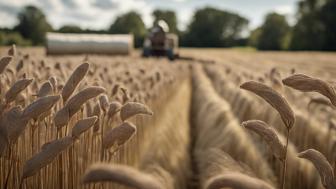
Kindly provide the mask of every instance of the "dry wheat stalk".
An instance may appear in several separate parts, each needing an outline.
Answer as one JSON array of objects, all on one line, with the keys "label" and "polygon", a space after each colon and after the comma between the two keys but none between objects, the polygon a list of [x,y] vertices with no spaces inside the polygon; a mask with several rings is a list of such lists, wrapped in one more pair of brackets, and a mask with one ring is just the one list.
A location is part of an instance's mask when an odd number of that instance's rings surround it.
[{"label": "dry wheat stalk", "polygon": [[206,184],[205,189],[219,189],[223,188],[240,189],[275,189],[275,188],[264,181],[256,178],[251,177],[241,173],[237,173],[233,172],[232,173],[228,173],[211,178]]},{"label": "dry wheat stalk", "polygon": [[90,183],[103,182],[114,182],[138,189],[163,189],[164,187],[152,176],[148,174],[139,171],[127,166],[123,165],[100,164],[97,164],[90,167],[86,172],[82,180],[84,184]]},{"label": "dry wheat stalk", "polygon": [[49,78],[49,81],[52,86],[54,94],[55,93],[57,92],[58,84],[57,78],[54,76],[53,76]]},{"label": "dry wheat stalk", "polygon": [[97,116],[98,119],[95,123],[93,127],[93,132],[95,133],[99,131],[100,125],[100,117],[101,111],[99,103],[95,103],[97,104],[94,106],[93,112],[93,116]]},{"label": "dry wheat stalk", "polygon": [[77,112],[84,103],[90,99],[94,98],[101,94],[105,92],[105,90],[103,87],[91,86],[93,87],[88,87],[79,92],[75,95],[69,99],[65,106],[69,111],[69,113],[70,117]]},{"label": "dry wheat stalk", "polygon": [[85,76],[87,73],[89,69],[89,65],[88,63],[84,63],[80,65],[79,65],[72,74],[69,78],[67,82],[65,84],[62,91],[62,97],[64,102],[66,102],[72,94],[77,87],[80,82]]},{"label": "dry wheat stalk", "polygon": [[329,126],[329,133],[330,131],[331,130],[336,130],[336,120],[331,118],[330,120],[329,118],[328,128]]},{"label": "dry wheat stalk", "polygon": [[52,95],[53,91],[53,87],[51,83],[49,81],[45,81],[47,82],[43,83],[39,90],[37,94],[37,97],[42,97],[50,95]]},{"label": "dry wheat stalk", "polygon": [[23,60],[20,60],[16,67],[16,71],[17,73],[21,71],[24,66],[24,64]]},{"label": "dry wheat stalk", "polygon": [[52,108],[57,102],[60,98],[60,95],[57,95],[53,96],[47,96],[39,98],[35,101],[26,107],[22,115],[25,119],[32,119],[37,120],[41,114],[47,112],[52,109]]},{"label": "dry wheat stalk", "polygon": [[116,149],[120,148],[118,147],[124,144],[128,141],[135,135],[136,131],[137,130],[135,125],[129,122],[123,122],[122,124],[107,131],[103,138],[102,145],[104,149],[107,149],[116,146]]},{"label": "dry wheat stalk", "polygon": [[109,102],[108,98],[106,94],[104,94],[100,96],[99,99],[100,106],[105,113],[108,111],[109,107]]},{"label": "dry wheat stalk", "polygon": [[40,169],[44,167],[50,163],[63,151],[69,147],[73,144],[73,138],[70,136],[66,136],[66,137],[52,141],[43,145],[40,152],[27,161],[24,166],[22,176],[23,179],[32,176],[37,173]]},{"label": "dry wheat stalk", "polygon": [[118,92],[120,86],[118,85],[120,84],[116,84],[116,86],[115,84],[112,90],[112,96],[115,96]]},{"label": "dry wheat stalk", "polygon": [[328,106],[332,108],[335,108],[331,102],[329,102],[331,101],[323,97],[314,97],[316,98],[311,98],[308,104],[308,107],[310,107],[310,105],[316,103],[314,104],[318,104]]},{"label": "dry wheat stalk", "polygon": [[280,140],[275,130],[267,125],[268,124],[264,122],[259,120],[250,120],[242,123],[242,126],[256,133],[262,137],[266,142],[272,150],[273,154],[279,159],[283,161],[285,158],[285,146]]},{"label": "dry wheat stalk", "polygon": [[320,79],[310,77],[303,74],[296,74],[282,80],[283,84],[295,89],[298,90],[305,92],[317,92],[325,96],[330,99],[331,103],[335,106],[336,106],[336,94],[331,84]]},{"label": "dry wheat stalk", "polygon": [[109,120],[110,119],[112,119],[116,113],[117,113],[121,110],[122,104],[120,102],[116,101],[112,102],[111,102],[109,106],[108,113]]},{"label": "dry wheat stalk", "polygon": [[244,83],[239,87],[241,88],[252,92],[261,97],[267,102],[275,109],[279,112],[281,118],[287,129],[286,136],[286,140],[284,160],[282,160],[283,163],[281,188],[284,189],[285,187],[286,178],[287,160],[287,155],[290,132],[290,131],[295,121],[295,116],[293,111],[284,97],[283,97],[276,91],[264,84],[253,81],[248,82]]},{"label": "dry wheat stalk", "polygon": [[5,136],[5,132],[8,132],[3,129],[6,129],[1,126],[0,127],[0,157],[3,157],[5,154],[5,150],[6,152],[7,147],[9,144],[7,138],[7,136]]},{"label": "dry wheat stalk", "polygon": [[16,142],[18,138],[23,132],[27,125],[28,121],[22,118],[22,109],[20,106],[16,106],[5,112],[4,113],[0,120],[0,126],[3,133],[1,135],[5,137],[7,141],[7,144],[11,143],[12,144]]},{"label": "dry wheat stalk", "polygon": [[14,58],[11,56],[4,56],[6,57],[2,57],[0,60],[0,74],[2,74],[5,70],[5,69],[12,60]]},{"label": "dry wheat stalk", "polygon": [[129,118],[138,114],[151,115],[153,115],[153,112],[145,105],[141,103],[135,102],[128,102],[124,105],[123,105],[120,111],[120,116],[122,121],[124,121]]},{"label": "dry wheat stalk", "polygon": [[87,101],[92,98],[96,97],[101,94],[105,92],[105,88],[100,87],[92,86],[94,87],[89,87],[79,92],[75,95],[69,99],[65,106],[57,112],[54,119],[55,125],[58,128],[65,126],[73,115],[80,110],[81,106]]},{"label": "dry wheat stalk", "polygon": [[120,89],[122,92],[122,98],[123,104],[127,103],[130,99],[127,89],[123,87],[120,88]]},{"label": "dry wheat stalk", "polygon": [[16,46],[14,43],[9,49],[7,54],[10,56],[16,56],[17,55]]},{"label": "dry wheat stalk", "polygon": [[89,117],[78,121],[72,129],[71,135],[75,138],[79,138],[81,134],[88,130],[91,127],[95,124],[98,118],[97,116],[92,116],[94,117]]},{"label": "dry wheat stalk", "polygon": [[28,85],[32,83],[33,79],[22,79],[17,81],[16,81],[6,93],[5,96],[6,102],[9,103],[15,100],[15,99],[19,93],[28,87]]},{"label": "dry wheat stalk", "polygon": [[253,81],[249,81],[249,82],[244,83],[239,87],[241,88],[252,92],[261,97],[266,101],[275,109],[278,111],[287,129],[290,129],[293,125],[295,121],[295,118],[293,110],[290,107],[286,99],[277,92],[271,88],[264,84]]},{"label": "dry wheat stalk", "polygon": [[335,177],[332,166],[330,164],[325,157],[325,156],[318,151],[314,149],[308,149],[308,150],[301,152],[298,156],[299,158],[303,158],[308,160],[311,161],[319,173],[321,178],[321,181],[323,185],[326,189],[335,189],[336,187],[336,182]]}]

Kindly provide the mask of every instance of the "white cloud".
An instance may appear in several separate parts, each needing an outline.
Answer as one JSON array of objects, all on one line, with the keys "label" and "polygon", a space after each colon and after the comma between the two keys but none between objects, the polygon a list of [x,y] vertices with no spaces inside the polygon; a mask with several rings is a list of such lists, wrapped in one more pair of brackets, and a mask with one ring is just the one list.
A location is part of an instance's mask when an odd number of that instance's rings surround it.
[{"label": "white cloud", "polygon": [[275,6],[274,11],[280,14],[282,14],[289,15],[294,13],[295,11],[295,7],[291,5],[283,5],[281,6],[276,7]]},{"label": "white cloud", "polygon": [[[42,9],[47,16],[48,20],[56,29],[66,24],[75,24],[84,28],[97,29],[107,29],[118,15],[133,10],[141,14],[144,21],[147,27],[151,27],[153,19],[151,13],[155,8],[170,9],[175,10],[177,14],[179,26],[180,29],[185,29],[192,17],[194,10],[203,6],[208,5],[220,8],[227,8],[230,10],[235,10],[247,17],[250,18],[252,27],[253,26],[259,25],[263,18],[263,15],[271,11],[275,11],[282,14],[287,14],[293,21],[295,9],[295,0],[286,0],[272,1],[272,4],[262,3],[251,4],[251,2],[242,2],[242,0],[209,0],[205,1],[187,0],[0,0],[0,27],[6,26],[9,27],[14,25],[16,21],[16,15],[25,5],[32,4]],[[266,2],[266,0],[260,0],[260,2]]]}]

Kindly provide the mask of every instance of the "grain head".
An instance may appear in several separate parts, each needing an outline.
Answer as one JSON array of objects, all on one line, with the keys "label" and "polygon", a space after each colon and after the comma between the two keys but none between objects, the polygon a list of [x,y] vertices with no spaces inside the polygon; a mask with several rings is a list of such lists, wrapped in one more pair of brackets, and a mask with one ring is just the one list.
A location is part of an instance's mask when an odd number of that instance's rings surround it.
[{"label": "grain head", "polygon": [[62,97],[64,102],[66,102],[75,90],[80,82],[85,76],[87,73],[89,69],[89,65],[88,63],[84,63],[80,65],[79,65],[72,74],[69,78],[67,82],[65,84],[62,90]]},{"label": "grain head", "polygon": [[242,123],[242,126],[256,133],[262,137],[266,142],[271,149],[273,153],[273,155],[277,157],[278,159],[283,160],[285,159],[285,147],[280,140],[275,130],[267,125],[268,124],[264,122],[259,120],[250,120]]},{"label": "grain head", "polygon": [[44,167],[53,161],[56,157],[73,144],[73,138],[70,136],[66,136],[66,137],[52,141],[43,145],[40,152],[35,155],[25,163],[23,170],[22,177],[23,179],[32,176],[37,173],[40,169]]},{"label": "grain head", "polygon": [[6,57],[2,57],[0,60],[0,74],[2,74],[5,70],[9,63],[12,61],[13,57],[11,56],[4,56]]},{"label": "grain head", "polygon": [[6,93],[5,96],[6,102],[9,103],[13,101],[14,101],[18,94],[28,87],[28,85],[30,85],[32,83],[33,79],[23,79],[16,81]]},{"label": "grain head", "polygon": [[120,102],[116,101],[112,102],[111,102],[109,106],[108,112],[108,116],[110,119],[114,117],[114,115],[120,111],[122,106],[122,104]]},{"label": "grain head", "polygon": [[16,46],[17,45],[13,44],[8,51],[7,55],[8,54],[10,56],[16,56],[17,54]]},{"label": "grain head", "polygon": [[335,108],[331,102],[327,98],[321,97],[313,97],[315,98],[311,98],[308,104],[308,108],[311,106],[309,105],[316,104],[327,106],[333,108]]},{"label": "grain head", "polygon": [[137,130],[135,125],[129,122],[124,122],[124,123],[107,131],[103,138],[102,146],[106,149],[116,146],[116,148],[124,144],[128,141],[135,135],[136,131]]},{"label": "grain head", "polygon": [[57,103],[60,98],[60,95],[55,95],[53,96],[47,96],[39,98],[32,103],[26,107],[23,113],[23,117],[26,119],[32,119],[37,120],[42,113],[47,112],[52,109],[55,104]]},{"label": "grain head", "polygon": [[280,115],[282,120],[287,128],[288,129],[290,129],[293,125],[295,121],[295,118],[293,110],[290,107],[288,103],[285,98],[276,91],[264,84],[253,81],[249,81],[249,82],[244,83],[239,87],[241,88],[249,91],[254,93],[262,98],[267,102],[275,109],[279,112]]},{"label": "grain head", "polygon": [[93,117],[84,118],[84,119],[78,121],[72,129],[71,136],[72,134],[72,137],[76,138],[76,139],[80,137],[80,135],[86,131],[91,127],[94,125],[98,118],[97,116],[93,116]]},{"label": "grain head", "polygon": [[43,83],[39,90],[37,94],[37,97],[46,97],[44,96],[52,95],[53,93],[53,88],[52,84],[48,81],[44,82],[46,83]]},{"label": "grain head", "polygon": [[331,84],[320,79],[310,77],[303,74],[296,74],[282,80],[283,84],[288,86],[294,89],[299,90],[303,92],[317,92],[325,96],[330,99],[331,103],[335,106],[336,106],[336,94]]},{"label": "grain head", "polygon": [[210,179],[206,184],[205,189],[219,189],[223,188],[242,189],[275,189],[275,188],[264,181],[256,178],[251,177],[241,173],[231,172],[232,173],[228,173],[217,176]]},{"label": "grain head", "polygon": [[89,168],[84,175],[83,180],[82,178],[82,183],[87,184],[87,183],[106,182],[113,182],[137,189],[163,189],[164,187],[152,176],[148,174],[142,172],[130,167],[123,165],[100,164],[97,164],[90,167]]},{"label": "grain head", "polygon": [[130,118],[134,116],[139,114],[148,115],[153,115],[153,112],[145,105],[141,103],[135,102],[128,102],[124,105],[123,105],[120,111],[120,116],[122,121],[126,121],[125,120]]},{"label": "grain head", "polygon": [[100,96],[99,99],[100,106],[105,113],[108,111],[109,107],[109,102],[108,98],[106,94],[104,94]]},{"label": "grain head", "polygon": [[321,181],[323,185],[326,189],[335,189],[336,187],[335,178],[332,166],[330,164],[325,157],[325,156],[318,151],[314,149],[308,149],[308,150],[301,152],[298,156],[299,158],[303,158],[308,160],[311,161],[319,173],[321,178]]}]

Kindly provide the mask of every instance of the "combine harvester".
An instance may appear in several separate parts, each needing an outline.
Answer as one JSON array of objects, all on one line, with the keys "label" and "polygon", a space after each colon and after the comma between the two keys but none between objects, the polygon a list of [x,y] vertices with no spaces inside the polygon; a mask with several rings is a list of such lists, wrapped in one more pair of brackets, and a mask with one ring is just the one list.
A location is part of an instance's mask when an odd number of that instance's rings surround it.
[{"label": "combine harvester", "polygon": [[47,33],[46,53],[49,55],[78,54],[96,54],[119,55],[130,55],[134,48],[133,41],[133,35],[129,34],[120,34],[116,35],[106,34],[79,34],[57,33]]}]

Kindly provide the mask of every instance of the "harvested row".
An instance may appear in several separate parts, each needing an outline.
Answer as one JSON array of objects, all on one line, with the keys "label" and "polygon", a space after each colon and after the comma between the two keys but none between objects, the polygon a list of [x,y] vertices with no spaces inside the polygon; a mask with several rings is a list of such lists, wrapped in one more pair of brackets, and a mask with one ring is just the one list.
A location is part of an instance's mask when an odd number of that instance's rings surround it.
[{"label": "harvested row", "polygon": [[[220,95],[230,103],[234,113],[240,121],[245,121],[251,119],[258,119],[263,120],[276,128],[279,132],[284,134],[285,132],[283,125],[280,118],[274,109],[270,106],[262,102],[260,98],[257,98],[246,92],[241,90],[226,77],[223,77],[223,72],[216,66],[213,67],[209,66],[205,70],[211,79],[216,89]],[[291,132],[290,140],[300,152],[309,148],[318,149],[322,153],[330,160],[334,160],[335,152],[332,148],[335,144],[336,139],[336,135],[330,135],[329,128],[321,126],[314,117],[306,113],[295,108],[295,113],[296,121]]]},{"label": "harvested row", "polygon": [[194,142],[194,147],[193,154],[196,171],[200,184],[201,188],[206,188],[206,182],[214,177],[223,174],[240,172],[262,180],[270,185],[277,186],[277,181],[271,168],[267,163],[266,159],[258,152],[257,148],[234,117],[231,111],[229,104],[218,96],[212,86],[210,81],[206,76],[201,67],[195,66],[192,74],[193,84],[192,109],[192,122]]},{"label": "harvested row", "polygon": [[[298,152],[294,145],[290,143],[289,147],[288,158],[288,168],[286,177],[287,183],[286,188],[297,188],[295,187],[304,188],[316,188],[321,187],[319,176],[315,171],[313,167],[308,161],[297,158],[297,154]],[[277,182],[279,183],[281,179],[281,166],[279,162],[274,158],[273,154],[269,152],[265,146],[265,142],[261,138],[254,134],[252,135],[247,133],[245,130],[241,129],[242,135],[246,135],[245,137],[255,146],[258,154],[265,158],[265,163],[266,161],[267,166],[271,167],[272,172],[277,178]],[[231,110],[231,107],[241,107],[239,111],[233,111],[235,115],[239,115],[244,111],[244,106],[242,105],[235,104],[235,106],[231,106],[227,104]],[[232,114],[232,119],[236,119],[236,116]],[[232,101],[238,103],[238,99]],[[282,121],[278,118],[279,123]],[[225,101],[222,97],[221,101]],[[280,140],[284,140],[283,136]],[[213,86],[211,83],[209,85]],[[225,89],[230,89],[229,87]],[[240,118],[237,116],[238,120]],[[226,90],[229,92],[230,90]],[[251,116],[249,119],[253,117]]]},{"label": "harvested row", "polygon": [[[0,173],[1,187],[6,188],[36,188],[77,188],[82,186],[80,182],[87,167],[96,162],[119,163],[146,170],[154,174],[162,174],[170,180],[167,184],[167,188],[177,188],[186,185],[183,175],[187,175],[188,163],[188,122],[183,120],[188,120],[190,92],[188,81],[189,76],[187,65],[170,65],[165,62],[156,63],[148,61],[142,64],[129,63],[124,59],[85,58],[83,64],[77,65],[83,61],[82,57],[67,60],[55,58],[39,59],[44,57],[33,56],[19,52],[12,48],[15,53],[5,57],[11,57],[8,62],[4,62],[3,68],[4,72],[0,75],[2,100],[1,105],[1,116],[0,139],[5,146],[1,145]],[[175,101],[181,104],[186,103],[178,112],[174,110]],[[175,134],[172,125],[180,125],[180,135]],[[162,151],[152,154],[153,142]],[[172,135],[176,137],[176,142],[167,143],[167,139]],[[163,133],[170,133],[166,139],[162,137],[158,141],[157,136]],[[179,150],[173,155],[170,151],[172,147],[179,146]],[[160,155],[168,154],[163,165]],[[155,163],[148,165],[147,158],[151,158]],[[181,161],[185,167],[182,172],[180,166]],[[112,185],[106,184],[103,188],[108,188]],[[166,93],[158,93],[164,89]],[[110,64],[104,64],[108,59]],[[179,172],[178,178],[174,172]],[[99,62],[87,63],[95,60]],[[176,121],[175,117],[181,117]],[[137,114],[146,114],[141,116]]]}]

